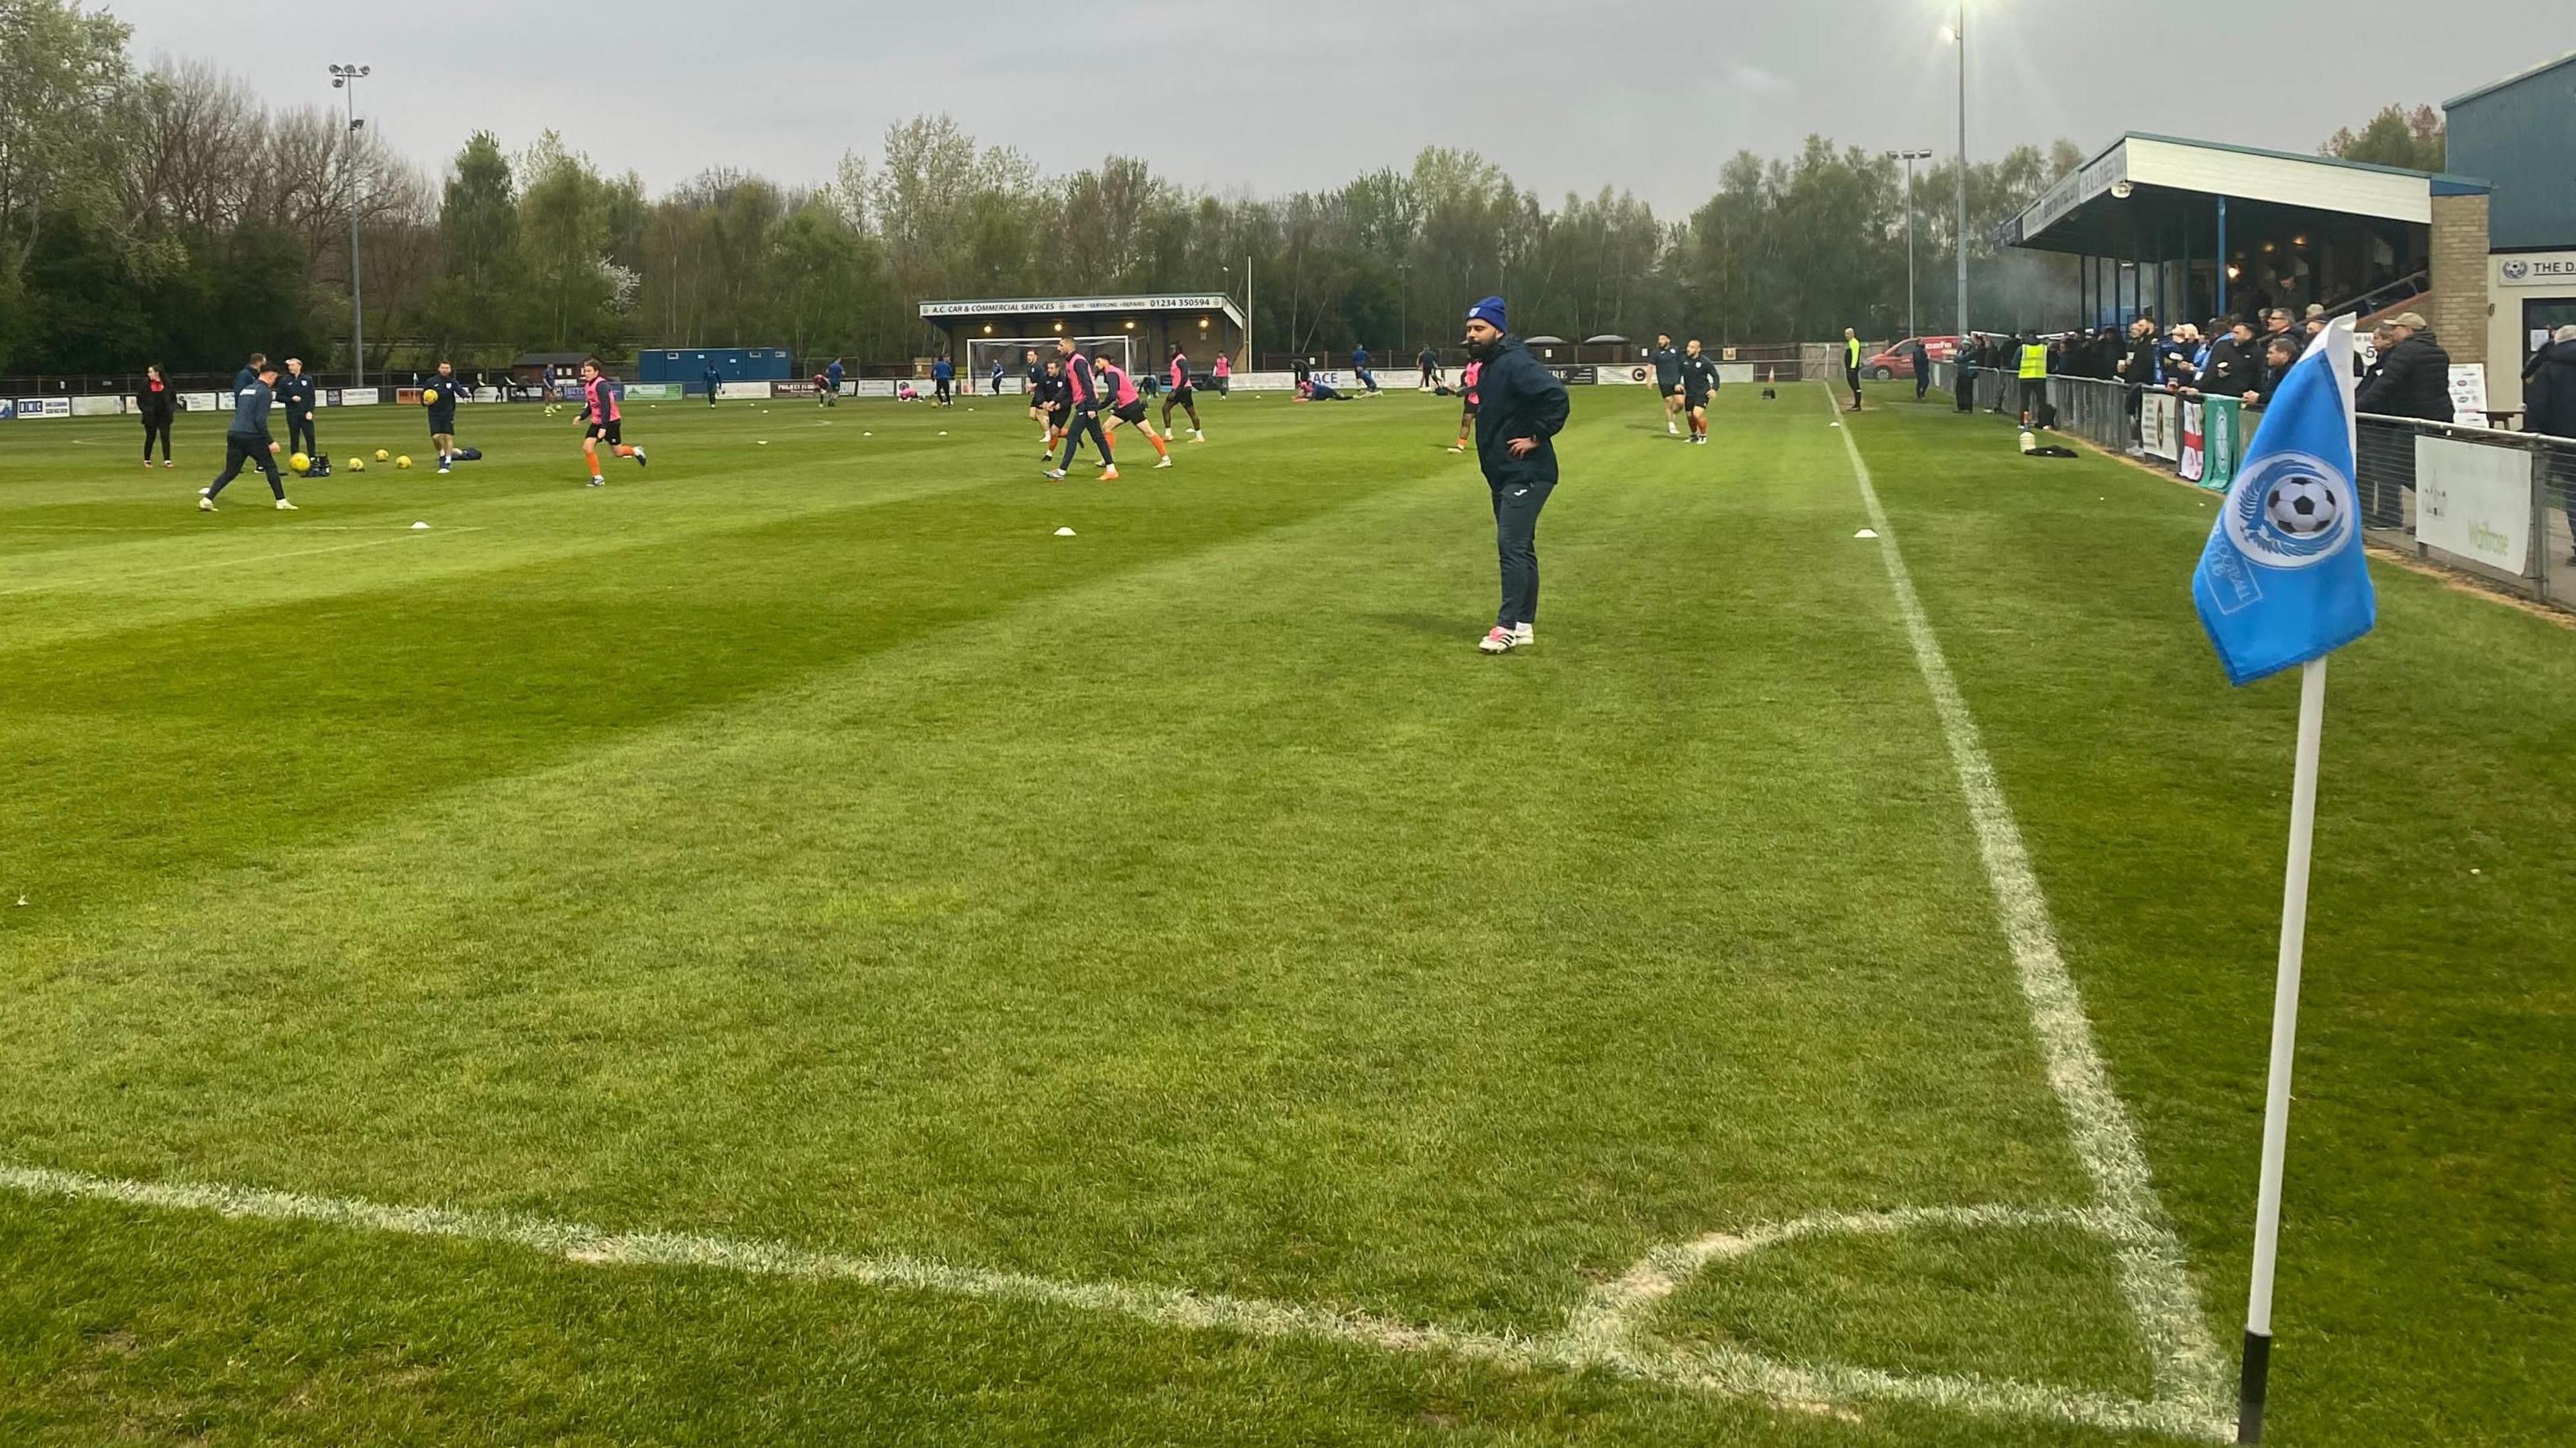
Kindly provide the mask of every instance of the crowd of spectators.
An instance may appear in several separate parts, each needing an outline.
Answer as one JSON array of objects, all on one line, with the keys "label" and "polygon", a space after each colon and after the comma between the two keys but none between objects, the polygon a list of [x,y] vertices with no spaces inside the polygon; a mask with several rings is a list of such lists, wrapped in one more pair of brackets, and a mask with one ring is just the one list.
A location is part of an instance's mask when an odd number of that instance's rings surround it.
[{"label": "crowd of spectators", "polygon": [[[2330,320],[2322,307],[2310,306],[2303,318],[2276,306],[2253,316],[2163,326],[2151,315],[2141,315],[2124,331],[2107,327],[2083,329],[2045,338],[1980,333],[1971,338],[1966,351],[1977,368],[2009,372],[2020,347],[2036,340],[2046,343],[2050,375],[2123,383],[2135,394],[2153,388],[2181,395],[2230,397],[2257,409],[2268,405],[2287,371]],[[2365,367],[2356,360],[2358,409],[2366,413],[2447,421],[2453,416],[2448,389],[2449,357],[2422,316],[2408,311],[2380,323],[2373,329],[2373,361]]]}]

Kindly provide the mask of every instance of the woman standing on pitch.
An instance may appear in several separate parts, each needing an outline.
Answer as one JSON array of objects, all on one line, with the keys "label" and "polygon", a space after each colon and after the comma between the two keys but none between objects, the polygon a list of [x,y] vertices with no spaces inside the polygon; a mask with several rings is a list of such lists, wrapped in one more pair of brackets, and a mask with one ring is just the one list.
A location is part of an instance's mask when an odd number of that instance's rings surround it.
[{"label": "woman standing on pitch", "polygon": [[146,378],[137,395],[137,405],[144,429],[143,462],[147,470],[152,466],[151,453],[156,437],[161,447],[163,469],[175,467],[170,455],[171,434],[175,413],[175,394],[159,366],[154,364],[147,367]]}]

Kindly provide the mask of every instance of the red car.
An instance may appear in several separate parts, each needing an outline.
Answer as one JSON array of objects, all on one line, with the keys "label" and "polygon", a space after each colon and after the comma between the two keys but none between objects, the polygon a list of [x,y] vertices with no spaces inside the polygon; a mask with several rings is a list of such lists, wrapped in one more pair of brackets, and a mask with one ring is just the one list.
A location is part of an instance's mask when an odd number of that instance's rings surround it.
[{"label": "red car", "polygon": [[[1893,343],[1887,350],[1863,359],[1863,375],[1873,379],[1883,381],[1899,378],[1911,379],[1914,374],[1912,356],[1914,338]],[[1920,339],[1930,360],[1936,362],[1947,362],[1953,360],[1959,341],[1956,336],[1931,336]]]}]

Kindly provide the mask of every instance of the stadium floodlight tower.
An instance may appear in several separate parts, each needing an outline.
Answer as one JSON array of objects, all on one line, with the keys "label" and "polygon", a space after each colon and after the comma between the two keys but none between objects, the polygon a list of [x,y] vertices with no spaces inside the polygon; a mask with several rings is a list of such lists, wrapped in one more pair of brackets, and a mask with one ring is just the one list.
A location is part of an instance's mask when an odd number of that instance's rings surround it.
[{"label": "stadium floodlight tower", "polygon": [[1885,153],[1888,158],[1903,160],[1906,172],[1906,211],[1908,303],[1906,317],[1906,333],[1909,338],[1922,337],[1917,321],[1916,301],[1914,167],[1916,161],[1927,160],[1935,154],[1930,149],[1905,149]]},{"label": "stadium floodlight tower", "polygon": [[361,387],[364,382],[363,341],[363,317],[357,151],[358,139],[365,122],[355,116],[355,83],[371,74],[371,66],[334,64],[329,65],[333,88],[347,92],[347,112],[344,155],[350,227],[353,348],[352,356],[353,382]]},{"label": "stadium floodlight tower", "polygon": [[1969,334],[1968,217],[1967,192],[1968,161],[1967,138],[1967,73],[1966,20],[1969,0],[1957,0],[1956,18],[1945,37],[1956,46],[1958,54],[1958,121],[1956,192],[1957,230],[1955,239],[1956,261],[1956,310],[1953,328],[1963,347]]}]

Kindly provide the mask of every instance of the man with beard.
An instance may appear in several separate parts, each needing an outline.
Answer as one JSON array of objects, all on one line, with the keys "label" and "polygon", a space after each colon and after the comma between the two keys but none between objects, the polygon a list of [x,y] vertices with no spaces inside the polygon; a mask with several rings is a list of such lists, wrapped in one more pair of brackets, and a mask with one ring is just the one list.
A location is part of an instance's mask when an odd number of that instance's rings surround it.
[{"label": "man with beard", "polygon": [[1501,602],[1495,625],[1479,644],[1481,652],[1498,655],[1533,644],[1539,577],[1534,531],[1540,513],[1559,478],[1553,439],[1568,420],[1570,406],[1564,384],[1508,333],[1504,299],[1495,295],[1478,302],[1466,317],[1465,348],[1480,366],[1475,437],[1480,463],[1491,490],[1501,581]]}]

